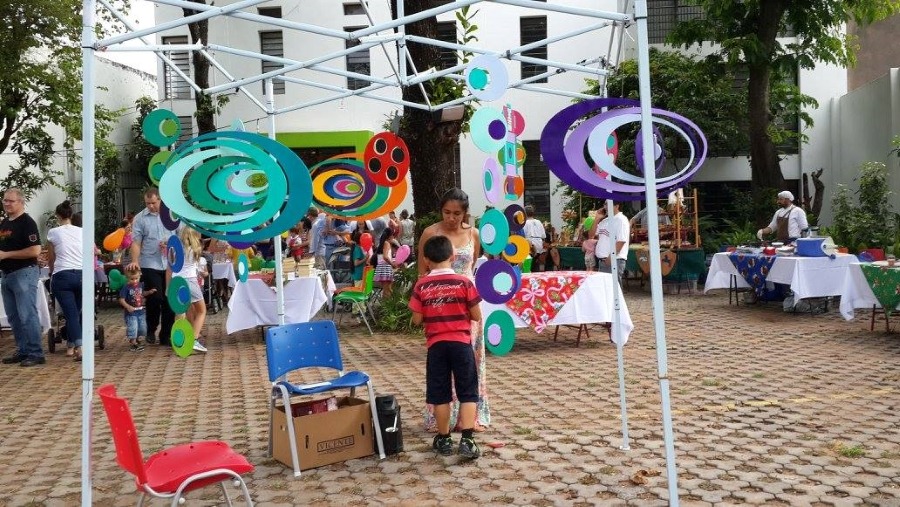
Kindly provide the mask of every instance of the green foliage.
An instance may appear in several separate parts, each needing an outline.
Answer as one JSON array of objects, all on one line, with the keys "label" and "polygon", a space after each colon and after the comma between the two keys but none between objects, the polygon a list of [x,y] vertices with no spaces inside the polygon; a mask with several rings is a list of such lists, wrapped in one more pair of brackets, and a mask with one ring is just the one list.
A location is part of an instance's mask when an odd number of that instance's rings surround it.
[{"label": "green foliage", "polygon": [[[0,184],[11,186],[18,186],[29,196],[50,184],[58,184],[57,179],[63,172],[51,168],[54,152],[53,139],[47,132],[51,124],[63,127],[69,136],[80,137],[82,98],[81,55],[80,42],[82,1],[76,0],[7,0],[0,3],[0,73],[0,155],[10,149],[18,156],[18,161]],[[114,0],[113,5],[127,11],[128,1]],[[99,19],[106,22],[110,19],[107,11],[101,10]],[[102,148],[98,145],[98,158],[103,158]],[[103,33],[98,25],[97,34]],[[110,22],[103,26],[114,26]]]},{"label": "green foliage", "polygon": [[396,271],[392,294],[382,299],[377,311],[378,318],[375,324],[379,330],[389,332],[413,334],[421,334],[421,329],[411,323],[411,312],[408,308],[408,304],[414,284],[418,278],[418,272],[415,266],[410,268],[402,267]]},{"label": "green foliage", "polygon": [[724,222],[726,228],[724,232],[718,236],[718,244],[723,245],[736,246],[745,245],[757,241],[756,233],[757,229],[754,223],[748,220],[740,223],[725,219]]},{"label": "green foliage", "polygon": [[840,184],[832,202],[833,220],[831,225],[827,230],[837,244],[854,248],[863,245],[870,247],[888,247],[895,244],[900,238],[900,215],[893,212],[890,202],[891,190],[888,184],[888,172],[885,164],[878,162],[865,162],[860,169],[859,176],[853,180],[858,182],[858,187],[854,193],[856,200],[851,195],[851,191],[848,186]]}]

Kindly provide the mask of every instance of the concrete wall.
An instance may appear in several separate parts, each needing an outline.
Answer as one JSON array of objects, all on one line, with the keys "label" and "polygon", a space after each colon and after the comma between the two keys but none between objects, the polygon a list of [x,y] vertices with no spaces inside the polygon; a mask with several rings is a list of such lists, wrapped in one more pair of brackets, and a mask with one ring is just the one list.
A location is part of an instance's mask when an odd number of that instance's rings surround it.
[{"label": "concrete wall", "polygon": [[850,92],[835,102],[834,120],[836,133],[833,145],[833,150],[836,167],[832,179],[826,184],[833,190],[838,182],[846,184],[852,189],[859,188],[854,180],[862,163],[869,161],[880,161],[886,163],[889,170],[889,184],[893,191],[891,202],[895,211],[900,212],[900,160],[894,155],[889,155],[891,138],[900,134],[900,69],[894,68],[886,74]]},{"label": "concrete wall", "polygon": [[[126,147],[131,141],[130,127],[135,118],[134,101],[145,94],[154,98],[157,94],[155,76],[134,69],[128,66],[110,61],[98,56],[96,60],[95,70],[97,87],[95,99],[97,104],[101,104],[111,109],[123,109],[123,114],[109,138],[117,145],[124,156]],[[50,212],[65,198],[65,194],[56,187],[47,187],[36,194],[27,205],[26,210],[38,222],[43,236],[46,232],[44,213]],[[57,140],[54,168],[64,171],[63,183],[81,178],[80,172],[72,173],[68,168],[68,162],[63,147],[64,133],[60,127],[51,126],[50,131]],[[0,177],[5,176],[11,166],[17,164],[17,157],[10,153],[0,154]],[[109,206],[111,203],[98,203],[98,206]],[[80,143],[76,148],[80,150]]]},{"label": "concrete wall", "polygon": [[900,45],[898,45],[898,34],[900,34],[900,14],[896,14],[886,19],[867,26],[859,27],[854,24],[848,25],[848,33],[858,37],[859,50],[857,54],[857,65],[848,70],[849,89],[853,90],[875,79],[885,75],[892,68],[900,67]]}]

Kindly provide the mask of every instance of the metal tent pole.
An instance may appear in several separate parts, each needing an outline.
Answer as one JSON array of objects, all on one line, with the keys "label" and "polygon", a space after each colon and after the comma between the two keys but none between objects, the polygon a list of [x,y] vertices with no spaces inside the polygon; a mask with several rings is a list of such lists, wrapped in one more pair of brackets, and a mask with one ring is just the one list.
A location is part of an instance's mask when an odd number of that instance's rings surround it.
[{"label": "metal tent pole", "polygon": [[95,322],[94,273],[95,187],[94,101],[94,58],[95,0],[83,0],[82,40],[83,93],[82,118],[82,209],[84,214],[82,232],[82,296],[83,306],[82,329],[83,342],[82,347],[82,424],[81,489],[82,507],[92,506],[91,454],[93,381],[94,377],[94,326]]},{"label": "metal tent pole", "polygon": [[[662,291],[661,255],[659,246],[658,214],[654,212],[647,212],[647,221],[649,236],[650,272],[653,316],[656,339],[656,348],[663,421],[663,430],[669,498],[670,505],[677,507],[679,504],[672,418],[670,398],[663,300]],[[656,196],[657,192],[654,155],[654,144],[652,128],[650,79],[647,19],[647,0],[635,0],[635,18],[637,22],[640,106],[641,112],[641,125],[640,134],[643,143],[642,156],[645,180],[645,203],[649,210],[656,210],[657,205]]]},{"label": "metal tent pole", "polygon": [[[279,325],[285,325],[285,319],[284,288],[282,254],[281,237],[282,236],[278,235],[272,238],[274,248],[275,268],[275,272],[277,311]],[[267,114],[268,118],[268,137],[273,140],[276,140],[275,127],[275,110],[274,89],[273,80],[270,78],[265,81]]]},{"label": "metal tent pole", "polygon": [[610,257],[606,260],[610,262],[613,290],[613,321],[611,327],[611,336],[616,346],[617,358],[617,373],[619,385],[620,408],[622,423],[622,443],[619,449],[630,450],[628,427],[627,402],[625,388],[624,355],[620,325],[621,321],[620,308],[621,310],[620,299],[621,289],[619,281],[616,243],[617,237],[612,233],[615,229],[613,224],[614,216],[614,205],[612,199],[606,199],[607,213],[607,230],[610,231],[609,237],[610,247]]}]

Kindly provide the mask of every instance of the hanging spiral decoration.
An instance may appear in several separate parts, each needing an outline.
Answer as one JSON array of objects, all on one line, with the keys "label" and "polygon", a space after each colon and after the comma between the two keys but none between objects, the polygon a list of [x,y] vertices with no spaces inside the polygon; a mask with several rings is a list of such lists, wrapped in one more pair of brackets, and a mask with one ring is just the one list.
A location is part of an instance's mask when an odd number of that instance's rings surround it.
[{"label": "hanging spiral decoration", "polygon": [[[546,125],[541,136],[541,153],[550,170],[565,183],[583,193],[600,198],[610,198],[618,200],[638,200],[644,197],[644,177],[627,172],[616,165],[614,158],[609,156],[612,151],[618,151],[617,139],[614,146],[610,146],[610,137],[616,129],[630,123],[641,122],[639,102],[630,99],[600,98],[585,101],[566,108],[555,115]],[[652,108],[654,126],[664,125],[685,139],[689,146],[689,154],[684,165],[672,174],[657,179],[657,189],[659,193],[668,192],[682,187],[689,182],[706,159],[707,153],[707,141],[700,129],[690,120],[672,112]],[[658,172],[664,164],[662,150],[654,148],[656,161],[654,170]],[[597,166],[591,168],[584,155],[585,146]],[[656,144],[661,144],[661,135],[655,127]],[[641,173],[645,170],[642,163],[638,166]],[[642,154],[638,152],[637,157],[641,159]]]},{"label": "hanging spiral decoration", "polygon": [[184,143],[172,153],[160,178],[160,196],[172,213],[201,233],[219,239],[228,241],[240,237],[241,241],[252,242],[280,235],[299,221],[306,212],[312,200],[312,185],[307,167],[293,151],[276,141],[257,134],[245,132],[225,131],[205,134]]},{"label": "hanging spiral decoration", "polygon": [[364,163],[364,154],[350,153],[335,156],[317,164],[311,168],[313,203],[330,215],[350,219],[365,220],[383,215],[399,206],[409,191],[404,170],[402,178],[392,180],[393,186],[379,185]]}]

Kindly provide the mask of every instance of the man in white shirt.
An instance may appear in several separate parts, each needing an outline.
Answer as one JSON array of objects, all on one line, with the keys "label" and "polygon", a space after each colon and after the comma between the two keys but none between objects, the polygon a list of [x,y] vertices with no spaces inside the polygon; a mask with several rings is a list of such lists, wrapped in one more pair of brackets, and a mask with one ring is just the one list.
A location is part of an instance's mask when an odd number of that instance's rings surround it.
[{"label": "man in white shirt", "polygon": [[624,275],[629,248],[630,230],[629,220],[619,209],[619,203],[615,202],[613,206],[614,212],[613,217],[604,219],[597,227],[597,241],[595,253],[599,260],[599,271],[611,273],[610,257],[612,253],[610,247],[610,237],[612,236],[615,242],[615,257],[617,261],[619,282],[621,282]]},{"label": "man in white shirt", "polygon": [[786,243],[791,242],[801,237],[803,232],[809,227],[805,212],[802,208],[798,207],[793,204],[794,197],[792,193],[788,191],[782,191],[777,196],[777,202],[782,209],[776,211],[770,224],[766,227],[758,231],[757,235],[758,239],[763,240],[766,235],[774,232],[778,241]]},{"label": "man in white shirt", "polygon": [[532,256],[535,260],[538,266],[543,266],[545,258],[544,253],[544,241],[546,234],[544,227],[540,220],[534,218],[534,209],[532,205],[525,206],[526,221],[523,227],[523,234],[531,246],[531,250]]}]

